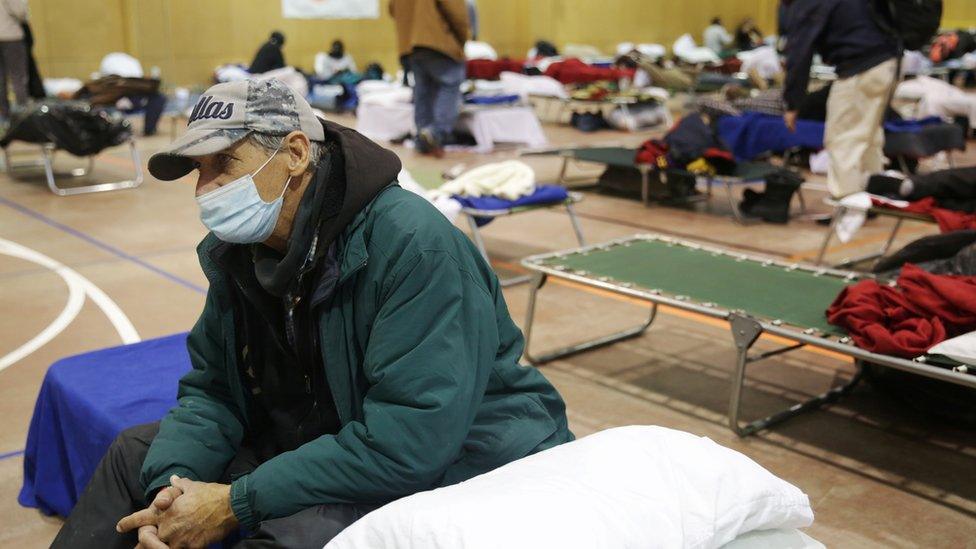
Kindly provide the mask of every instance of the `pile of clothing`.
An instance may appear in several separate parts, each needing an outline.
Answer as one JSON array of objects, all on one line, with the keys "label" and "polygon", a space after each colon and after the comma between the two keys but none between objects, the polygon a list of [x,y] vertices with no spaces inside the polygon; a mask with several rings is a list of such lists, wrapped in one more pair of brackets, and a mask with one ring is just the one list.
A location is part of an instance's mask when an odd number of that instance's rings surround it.
[{"label": "pile of clothing", "polygon": [[962,30],[942,33],[934,39],[930,50],[929,57],[933,63],[938,63],[962,57],[968,53],[976,51],[976,34]]},{"label": "pile of clothing", "polygon": [[[568,193],[565,188],[557,185],[537,185],[534,170],[523,162],[511,160],[482,165],[464,172],[440,187],[427,193],[427,198],[435,203],[448,199],[452,199],[464,207],[481,210],[499,210],[525,206],[561,203],[568,199]],[[489,223],[493,218],[479,217],[475,219],[479,227]]]},{"label": "pile of clothing", "polygon": [[948,232],[969,229],[976,229],[976,167],[961,167],[908,177],[898,172],[888,172],[872,175],[868,180],[867,192],[873,195],[898,199],[905,203],[886,201],[877,205],[909,212],[930,215],[935,218],[942,232]]},{"label": "pile of clothing", "polygon": [[956,117],[965,117],[968,122],[970,128],[976,128],[976,96],[965,92],[959,88],[942,80],[925,76],[919,76],[902,82],[896,88],[895,97],[899,99],[913,100],[918,101],[916,114],[921,117],[936,116],[945,119],[952,119]]},{"label": "pile of clothing", "polygon": [[949,338],[976,331],[976,276],[940,275],[927,272],[913,264],[907,264],[902,268],[895,287],[880,283],[876,280],[866,280],[845,288],[827,310],[827,318],[830,323],[846,330],[859,347],[876,353],[907,358],[913,358],[925,354],[933,347]]}]

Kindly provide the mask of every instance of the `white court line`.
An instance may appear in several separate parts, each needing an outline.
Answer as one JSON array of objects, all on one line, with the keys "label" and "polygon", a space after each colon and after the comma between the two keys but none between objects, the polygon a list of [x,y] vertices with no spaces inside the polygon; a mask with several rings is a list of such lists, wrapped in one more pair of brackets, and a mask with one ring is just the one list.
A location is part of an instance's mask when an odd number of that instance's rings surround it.
[{"label": "white court line", "polygon": [[11,241],[0,238],[0,253],[35,263],[54,271],[65,281],[69,289],[68,303],[55,320],[32,339],[0,359],[0,371],[21,360],[47,343],[64,330],[78,316],[87,294],[109,319],[124,344],[139,342],[141,339],[131,322],[114,301],[89,280],[72,269],[41,253]]}]

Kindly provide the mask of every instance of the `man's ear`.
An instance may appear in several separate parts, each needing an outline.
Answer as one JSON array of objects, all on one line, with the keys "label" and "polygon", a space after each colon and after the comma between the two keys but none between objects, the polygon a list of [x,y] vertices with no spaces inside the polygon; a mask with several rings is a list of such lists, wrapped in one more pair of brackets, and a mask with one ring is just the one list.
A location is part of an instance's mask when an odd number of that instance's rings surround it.
[{"label": "man's ear", "polygon": [[310,141],[307,135],[300,131],[293,131],[287,135],[285,139],[286,149],[288,153],[288,170],[291,177],[298,177],[302,175],[307,171],[310,160]]}]

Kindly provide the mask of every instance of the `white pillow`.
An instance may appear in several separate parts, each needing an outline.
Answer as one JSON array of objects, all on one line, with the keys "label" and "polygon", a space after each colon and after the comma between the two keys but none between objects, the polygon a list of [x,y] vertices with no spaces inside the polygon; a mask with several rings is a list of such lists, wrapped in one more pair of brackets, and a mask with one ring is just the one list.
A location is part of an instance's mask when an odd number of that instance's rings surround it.
[{"label": "white pillow", "polygon": [[409,496],[378,509],[352,525],[327,545],[328,549],[362,548],[381,549],[507,549],[556,547],[560,549],[716,548],[752,530],[807,527],[814,518],[806,494],[775,476],[745,456],[702,437],[660,427],[632,426],[607,430],[512,463],[460,484]]}]

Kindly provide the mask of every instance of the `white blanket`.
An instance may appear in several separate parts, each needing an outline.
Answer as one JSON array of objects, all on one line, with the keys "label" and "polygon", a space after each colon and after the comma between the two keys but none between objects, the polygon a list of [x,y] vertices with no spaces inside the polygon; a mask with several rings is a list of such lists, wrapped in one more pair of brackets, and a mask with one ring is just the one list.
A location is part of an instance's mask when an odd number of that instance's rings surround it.
[{"label": "white blanket", "polygon": [[938,116],[944,118],[951,118],[957,116],[964,116],[968,118],[971,127],[976,127],[976,94],[966,92],[940,79],[920,75],[913,79],[904,81],[897,86],[895,96],[902,99],[911,99],[919,101],[915,117],[920,118],[931,116]]},{"label": "white blanket", "polygon": [[672,47],[673,54],[683,61],[690,64],[717,63],[721,60],[716,53],[707,47],[698,47],[690,34],[684,34],[675,41]]}]

